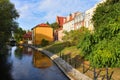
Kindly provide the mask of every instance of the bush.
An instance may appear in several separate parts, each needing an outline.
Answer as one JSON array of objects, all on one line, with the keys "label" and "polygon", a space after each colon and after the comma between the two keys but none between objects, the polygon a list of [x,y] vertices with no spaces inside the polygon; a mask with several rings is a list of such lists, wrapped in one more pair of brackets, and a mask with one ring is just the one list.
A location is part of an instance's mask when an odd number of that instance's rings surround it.
[{"label": "bush", "polygon": [[115,37],[111,40],[103,40],[99,42],[99,43],[95,45],[91,55],[89,59],[92,65],[92,66],[101,67],[107,67],[105,66],[112,67],[120,67],[120,45],[117,44],[120,43],[120,38],[117,38]]},{"label": "bush", "polygon": [[41,44],[41,46],[45,46],[49,44],[49,41],[45,39],[42,39]]},{"label": "bush", "polygon": [[95,34],[89,31],[85,31],[80,41],[79,40],[79,45],[78,43],[77,48],[79,48],[81,53],[84,57],[84,58],[88,60],[90,55],[92,52],[92,50],[97,42],[97,38]]},{"label": "bush", "polygon": [[92,20],[94,24],[95,30],[93,34],[87,33],[86,33],[81,42],[79,42],[78,48],[80,48],[86,58],[86,55],[90,61],[92,66],[97,67],[107,67],[105,66],[112,67],[120,67],[120,23],[119,25],[120,21],[120,2],[118,2],[119,0],[116,1],[112,0],[106,0],[108,1],[104,3],[99,5],[96,9],[96,10],[93,16]]},{"label": "bush", "polygon": [[69,45],[73,46],[77,46],[84,36],[84,34],[89,30],[84,27],[81,27],[81,28],[77,30],[73,30],[69,32],[65,32],[65,36],[63,38],[64,43],[65,42],[69,42],[70,44]]}]

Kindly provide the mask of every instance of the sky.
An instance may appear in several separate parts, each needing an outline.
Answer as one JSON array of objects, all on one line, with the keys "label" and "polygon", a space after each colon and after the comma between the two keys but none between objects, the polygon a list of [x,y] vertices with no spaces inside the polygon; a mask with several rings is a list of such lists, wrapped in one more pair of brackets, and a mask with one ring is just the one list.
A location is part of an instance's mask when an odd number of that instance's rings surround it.
[{"label": "sky", "polygon": [[77,11],[81,12],[85,12],[87,10],[91,8],[97,3],[101,0],[10,0],[15,6],[15,7],[17,10],[20,16],[16,21],[18,22],[19,26],[20,27],[24,29],[25,30],[31,30],[31,28],[32,28],[39,24],[48,22],[51,23],[55,22],[56,20],[56,16],[67,16],[71,13],[77,12]]}]

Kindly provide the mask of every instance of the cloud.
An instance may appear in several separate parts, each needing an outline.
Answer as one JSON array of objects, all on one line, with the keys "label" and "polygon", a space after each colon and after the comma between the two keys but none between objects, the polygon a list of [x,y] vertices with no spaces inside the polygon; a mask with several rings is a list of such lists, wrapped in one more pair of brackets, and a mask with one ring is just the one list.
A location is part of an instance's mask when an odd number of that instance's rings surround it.
[{"label": "cloud", "polygon": [[77,12],[78,11],[83,12],[93,6],[95,6],[93,5],[99,1],[101,0],[68,0],[70,1],[66,0],[42,0],[39,4],[38,8],[40,11],[41,12],[45,12],[46,13],[45,17],[42,17],[48,21],[52,22],[53,21],[54,21],[57,15],[64,16],[66,16],[70,14],[70,13]]},{"label": "cloud", "polygon": [[56,19],[57,14],[59,16],[66,16],[70,14],[71,13],[78,11],[83,12],[91,7],[95,5],[95,3],[99,2],[101,0],[11,0],[11,3],[12,1],[15,5],[20,15],[20,17],[18,21],[19,21],[20,26],[24,26],[23,28],[29,29],[30,28],[31,28],[36,25],[43,22],[47,22],[47,21],[51,23],[55,21]]}]

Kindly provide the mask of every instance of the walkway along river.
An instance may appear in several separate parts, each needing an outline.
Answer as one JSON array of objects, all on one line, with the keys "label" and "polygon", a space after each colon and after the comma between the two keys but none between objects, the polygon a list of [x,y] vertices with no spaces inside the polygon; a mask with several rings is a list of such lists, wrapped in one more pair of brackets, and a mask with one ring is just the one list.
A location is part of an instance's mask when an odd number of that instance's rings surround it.
[{"label": "walkway along river", "polygon": [[51,61],[48,57],[41,53],[37,51],[33,50],[30,48],[18,47],[14,46],[16,47],[10,47],[9,50],[8,50],[4,52],[1,49],[0,54],[0,80],[69,80],[63,73],[56,65],[57,64],[53,64],[55,63]]}]

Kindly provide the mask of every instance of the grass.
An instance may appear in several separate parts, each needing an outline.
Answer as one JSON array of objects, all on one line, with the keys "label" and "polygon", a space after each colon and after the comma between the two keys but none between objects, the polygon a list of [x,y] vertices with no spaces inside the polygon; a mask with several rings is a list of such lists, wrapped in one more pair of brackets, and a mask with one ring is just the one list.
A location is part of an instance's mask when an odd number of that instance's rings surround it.
[{"label": "grass", "polygon": [[55,54],[59,53],[60,52],[66,47],[65,44],[66,43],[56,42],[43,48],[44,49],[49,51]]},{"label": "grass", "polygon": [[[44,49],[49,51],[55,54],[60,55],[58,54],[62,53],[62,55],[69,55],[67,54],[71,55],[71,58],[73,58],[77,55],[80,55],[80,51],[79,48],[78,50],[76,46],[69,46],[68,43],[64,42],[56,42],[52,44],[45,47],[44,48]],[[81,56],[82,56],[82,55],[81,54]]]}]

